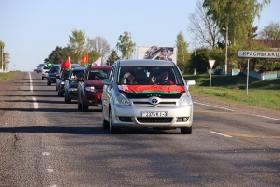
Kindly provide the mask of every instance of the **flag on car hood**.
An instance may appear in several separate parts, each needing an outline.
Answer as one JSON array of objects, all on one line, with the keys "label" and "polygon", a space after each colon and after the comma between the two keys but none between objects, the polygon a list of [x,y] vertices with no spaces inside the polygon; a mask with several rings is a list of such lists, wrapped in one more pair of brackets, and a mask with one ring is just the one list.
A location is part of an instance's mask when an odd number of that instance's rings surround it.
[{"label": "flag on car hood", "polygon": [[61,66],[63,70],[64,69],[68,69],[71,68],[71,63],[70,56],[68,56],[68,58],[63,62]]},{"label": "flag on car hood", "polygon": [[81,61],[81,65],[87,65],[89,60],[89,56],[88,53],[85,53],[81,56],[80,63]]},{"label": "flag on car hood", "polygon": [[170,94],[174,94],[181,93],[185,91],[185,89],[183,85],[120,85],[118,86],[119,90],[120,90],[127,93],[153,93]]}]

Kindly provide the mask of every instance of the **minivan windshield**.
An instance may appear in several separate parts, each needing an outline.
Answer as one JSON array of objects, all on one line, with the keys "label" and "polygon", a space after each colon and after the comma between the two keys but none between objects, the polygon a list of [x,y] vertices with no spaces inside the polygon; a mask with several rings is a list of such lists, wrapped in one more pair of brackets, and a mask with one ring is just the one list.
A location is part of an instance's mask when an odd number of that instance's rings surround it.
[{"label": "minivan windshield", "polygon": [[120,69],[118,79],[118,84],[121,85],[151,85],[155,84],[160,85],[183,85],[183,81],[180,73],[177,67],[175,66],[121,66]]},{"label": "minivan windshield", "polygon": [[90,70],[88,74],[88,80],[101,80],[108,79],[109,75],[111,70],[106,70],[98,69],[96,70]]}]

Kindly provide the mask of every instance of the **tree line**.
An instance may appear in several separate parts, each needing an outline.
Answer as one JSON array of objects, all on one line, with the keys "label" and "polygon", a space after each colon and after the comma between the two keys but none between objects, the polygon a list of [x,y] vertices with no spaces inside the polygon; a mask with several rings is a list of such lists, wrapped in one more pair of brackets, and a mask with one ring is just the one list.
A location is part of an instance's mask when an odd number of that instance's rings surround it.
[{"label": "tree line", "polygon": [[132,54],[135,48],[136,44],[132,40],[130,32],[125,32],[119,36],[118,41],[116,45],[116,50],[112,49],[106,39],[102,37],[98,36],[93,39],[86,37],[85,33],[81,30],[76,29],[71,32],[71,34],[69,37],[69,42],[66,47],[55,46],[55,48],[48,56],[44,61],[46,63],[57,64],[61,64],[69,55],[71,59],[71,63],[81,63],[81,58],[84,54],[88,54],[88,62],[91,63],[100,58],[104,65],[105,64],[110,65],[120,58],[124,59],[128,59]]},{"label": "tree line", "polygon": [[[221,0],[198,0],[196,6],[196,11],[189,16],[190,23],[188,26],[188,31],[192,34],[195,48],[193,52],[188,55],[189,60],[184,60],[180,56],[178,63],[183,65],[183,69],[191,74],[195,68],[197,72],[203,73],[207,71],[208,67],[208,59],[216,59],[215,67],[223,67],[225,63],[225,48],[227,45],[228,51],[228,61],[229,69],[235,68],[244,69],[246,68],[246,61],[237,58],[237,51],[242,49],[251,50],[271,50],[268,46],[261,43],[255,39],[280,40],[280,27],[279,23],[271,23],[262,30],[258,32],[258,27],[253,25],[255,18],[260,18],[260,14],[264,7],[268,6],[270,4],[270,0],[249,0],[243,1]],[[263,59],[254,59],[252,63],[252,69],[263,71],[280,69],[280,64],[279,60]],[[226,33],[228,35],[228,39],[226,42]]]}]

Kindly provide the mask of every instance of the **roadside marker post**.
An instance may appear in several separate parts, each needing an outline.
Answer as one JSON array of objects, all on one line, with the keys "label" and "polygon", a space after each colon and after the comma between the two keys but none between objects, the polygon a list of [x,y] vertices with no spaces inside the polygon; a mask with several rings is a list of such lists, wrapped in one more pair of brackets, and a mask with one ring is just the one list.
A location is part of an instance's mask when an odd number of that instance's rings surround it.
[{"label": "roadside marker post", "polygon": [[247,58],[247,79],[246,92],[248,97],[249,91],[249,76],[250,70],[249,72],[250,64],[250,59],[253,58],[259,58],[280,59],[280,52],[278,51],[251,51],[242,50],[238,51],[238,57],[245,58]]},{"label": "roadside marker post", "polygon": [[211,81],[212,77],[211,79],[212,69],[213,65],[214,67],[215,61],[216,60],[209,60],[210,72],[210,89],[212,85],[212,79]]}]

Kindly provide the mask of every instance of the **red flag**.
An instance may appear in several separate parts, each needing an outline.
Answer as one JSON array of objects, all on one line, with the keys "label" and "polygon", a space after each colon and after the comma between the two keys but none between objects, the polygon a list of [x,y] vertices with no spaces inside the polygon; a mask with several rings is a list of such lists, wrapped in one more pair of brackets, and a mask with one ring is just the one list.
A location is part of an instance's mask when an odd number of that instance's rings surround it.
[{"label": "red flag", "polygon": [[71,67],[71,63],[70,56],[68,56],[68,57],[61,66],[63,70],[64,69],[67,69]]},{"label": "red flag", "polygon": [[84,53],[81,57],[80,62],[81,60],[81,65],[87,65],[89,60],[89,56],[88,53]]}]

